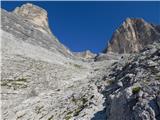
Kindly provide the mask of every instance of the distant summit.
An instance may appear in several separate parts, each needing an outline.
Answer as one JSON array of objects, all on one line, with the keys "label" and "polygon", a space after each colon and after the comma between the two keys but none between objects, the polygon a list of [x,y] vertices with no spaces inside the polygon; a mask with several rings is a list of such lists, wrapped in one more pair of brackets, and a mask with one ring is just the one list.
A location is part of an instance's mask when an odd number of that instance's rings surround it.
[{"label": "distant summit", "polygon": [[106,53],[112,53],[110,52],[117,53],[131,53],[138,52],[148,45],[149,44],[153,43],[155,41],[160,41],[160,27],[152,24],[148,23],[142,19],[139,19],[127,18],[123,23],[115,32],[112,37],[111,41],[109,42],[108,47],[103,51]]},{"label": "distant summit", "polygon": [[[43,9],[35,5],[28,3],[26,4],[25,4],[20,7],[14,8],[16,9],[11,12],[9,12],[5,10],[1,9],[1,25],[3,30],[8,33],[13,35],[14,36],[18,39],[21,39],[21,41],[26,41],[26,42],[31,44],[32,45],[36,45],[40,47],[44,48],[51,51],[56,54],[59,55],[70,57],[73,57],[72,52],[66,47],[61,43],[59,41],[54,34],[53,35],[49,27],[47,14],[46,10]],[[26,51],[28,55],[30,52]]]},{"label": "distant summit", "polygon": [[48,22],[47,11],[37,6],[30,3],[27,3],[25,4],[20,7],[16,7],[14,11],[13,11],[14,13],[19,15],[23,17],[24,19],[29,21],[37,25],[38,25],[39,28],[37,28],[43,32],[46,32],[51,33],[50,29],[49,28]]},{"label": "distant summit", "polygon": [[83,52],[74,52],[74,55],[78,57],[88,59],[92,59],[96,57],[96,54],[93,53],[89,50],[87,50]]}]

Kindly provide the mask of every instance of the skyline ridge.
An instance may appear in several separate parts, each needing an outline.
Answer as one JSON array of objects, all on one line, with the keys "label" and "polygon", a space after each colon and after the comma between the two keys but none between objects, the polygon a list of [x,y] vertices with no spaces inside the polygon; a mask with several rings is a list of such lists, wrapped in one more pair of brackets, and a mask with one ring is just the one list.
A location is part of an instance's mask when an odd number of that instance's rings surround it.
[{"label": "skyline ridge", "polygon": [[[116,29],[118,29],[127,18],[137,18],[137,19],[141,18],[150,23],[152,23],[156,25],[160,24],[152,21],[147,20],[142,17],[132,17],[128,16],[124,18],[117,24],[117,23],[112,21],[112,26],[115,26],[110,29],[107,26],[104,30],[104,26],[103,28],[102,26],[100,31],[98,29],[97,34],[92,34],[92,31],[94,31],[93,33],[97,30],[93,30],[93,29],[88,31],[90,25],[89,23],[87,27],[83,25],[80,28],[86,28],[84,29],[87,33],[84,32],[79,29],[78,31],[78,33],[76,29],[75,30],[76,32],[73,32],[75,27],[78,25],[79,26],[77,23],[76,26],[69,26],[71,27],[69,30],[65,31],[66,29],[63,30],[53,26],[59,26],[64,27],[60,24],[57,25],[57,24],[50,21],[55,21],[53,17],[52,16],[51,18],[52,12],[50,16],[50,11],[47,10],[49,9],[44,9],[46,8],[42,6],[29,1],[29,3],[36,5],[42,8],[48,12],[49,21],[49,25],[51,29],[51,30],[62,43],[70,49],[75,52],[86,51],[84,50],[89,50],[95,53],[98,53],[103,51],[104,48],[105,50],[106,45],[107,41],[111,40],[112,36]],[[75,22],[76,24],[77,22],[81,23],[81,21],[67,21],[65,24],[69,22],[69,23],[67,26]],[[100,28],[100,23],[98,22],[99,25],[96,25],[97,28]],[[63,6],[67,6],[67,3],[64,2]],[[101,33],[99,32],[102,30],[103,30],[102,35],[100,35]],[[63,3],[58,3],[57,1],[57,5],[59,4],[59,6]],[[71,32],[71,30],[74,34],[72,36]],[[79,12],[77,14],[82,16]],[[2,3],[2,9],[3,7],[3,1]],[[159,19],[159,16],[157,16],[157,19]],[[95,27],[92,26],[90,29]],[[20,3],[22,6],[21,2],[17,2]],[[92,19],[90,18],[85,18],[88,19]],[[73,5],[75,4],[71,2]],[[27,3],[28,1],[24,2]],[[104,23],[108,24],[107,22]],[[80,7],[81,9],[81,4]],[[9,11],[8,9],[6,10]],[[85,24],[87,23],[82,23]],[[106,26],[108,25],[103,25]],[[98,42],[101,41],[103,42]],[[97,46],[99,47],[94,47]],[[44,3],[43,1],[42,3]],[[84,2],[83,4],[85,4]],[[18,6],[20,6],[19,4]],[[7,7],[9,8],[11,7]],[[94,15],[93,13],[92,15]],[[73,19],[75,19],[74,17]],[[89,15],[89,12],[88,13]],[[116,24],[118,25],[115,25]],[[85,30],[86,29],[88,30]],[[60,32],[57,32],[58,31]],[[105,31],[107,32],[104,32]],[[81,39],[82,38],[84,39]]]}]

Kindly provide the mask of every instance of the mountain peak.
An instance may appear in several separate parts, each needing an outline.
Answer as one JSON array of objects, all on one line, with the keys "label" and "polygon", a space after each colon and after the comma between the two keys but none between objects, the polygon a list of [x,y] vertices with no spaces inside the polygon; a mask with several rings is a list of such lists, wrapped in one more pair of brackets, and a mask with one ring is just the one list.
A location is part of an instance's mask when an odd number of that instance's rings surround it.
[{"label": "mountain peak", "polygon": [[31,22],[38,26],[38,29],[42,31],[48,31],[46,32],[50,33],[49,25],[48,24],[48,20],[47,11],[42,8],[39,7],[30,3],[26,3],[19,7],[16,7],[13,12],[14,13],[21,16],[26,20]]},{"label": "mountain peak", "polygon": [[147,45],[154,42],[154,41],[158,41],[160,37],[160,30],[159,32],[157,28],[156,30],[156,26],[152,26],[154,25],[148,23],[142,19],[132,18],[127,18],[122,24],[114,33],[111,40],[108,45],[107,49],[103,52],[111,53],[109,52],[118,53],[131,53],[138,52],[144,48]]},{"label": "mountain peak", "polygon": [[130,28],[133,27],[134,29],[134,26],[139,26],[143,25],[146,26],[146,25],[150,26],[149,23],[147,23],[144,19],[140,18],[126,18],[126,20],[122,23],[122,27],[121,25],[120,28],[118,30],[123,28],[124,29],[128,29],[130,26]]},{"label": "mountain peak", "polygon": [[145,22],[144,19],[140,18],[128,18],[130,17],[126,18],[127,19],[123,22],[128,23],[132,23],[143,22],[144,23]]}]

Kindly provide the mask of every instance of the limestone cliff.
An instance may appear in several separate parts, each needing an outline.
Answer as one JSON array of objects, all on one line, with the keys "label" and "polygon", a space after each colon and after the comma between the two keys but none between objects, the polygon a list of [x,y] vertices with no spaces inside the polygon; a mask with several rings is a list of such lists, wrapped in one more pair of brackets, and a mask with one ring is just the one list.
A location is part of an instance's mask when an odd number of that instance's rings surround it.
[{"label": "limestone cliff", "polygon": [[27,20],[37,25],[38,26],[37,30],[38,29],[44,32],[48,32],[51,33],[50,29],[49,28],[48,22],[47,11],[46,11],[43,9],[35,5],[28,3],[26,4],[25,4],[20,7],[14,8],[16,9],[12,12],[14,13],[21,16],[27,21]]},{"label": "limestone cliff", "polygon": [[160,33],[159,26],[158,26],[148,23],[142,19],[135,19],[127,18],[123,23],[114,33],[111,40],[108,45],[108,47],[104,50],[105,54],[106,52],[109,53],[111,52],[116,53],[131,53],[138,52],[144,48],[148,45],[153,43],[155,41],[160,41]]}]

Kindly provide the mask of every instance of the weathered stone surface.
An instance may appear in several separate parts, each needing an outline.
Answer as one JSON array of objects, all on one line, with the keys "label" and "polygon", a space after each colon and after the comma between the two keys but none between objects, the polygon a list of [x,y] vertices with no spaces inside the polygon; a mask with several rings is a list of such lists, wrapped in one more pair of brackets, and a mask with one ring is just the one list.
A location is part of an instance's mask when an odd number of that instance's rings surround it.
[{"label": "weathered stone surface", "polygon": [[[91,119],[97,111],[104,109],[103,102],[104,102],[103,95],[97,91],[97,86],[91,81],[94,77],[93,70],[90,63],[84,62],[80,59],[75,56],[65,47],[57,40],[55,36],[47,32],[41,31],[39,28],[44,26],[39,26],[39,23],[33,23],[37,21],[30,19],[33,17],[31,12],[35,13],[34,9],[40,9],[40,8],[30,4],[27,4],[13,12],[8,12],[4,10],[1,10],[2,25],[1,26],[2,40],[1,38],[2,48],[2,61],[1,84],[2,115],[2,119],[9,120],[13,120],[17,119],[21,120],[32,119],[37,119],[49,120],[53,119],[57,120],[82,119]],[[31,13],[26,12],[30,7]],[[43,9],[42,12],[40,15],[43,14]],[[35,14],[39,14],[39,12]]]},{"label": "weathered stone surface", "polygon": [[[148,30],[148,24],[141,25],[144,21],[142,20],[137,20],[135,25],[140,23],[140,25],[136,26],[136,30],[145,30],[150,31],[154,27],[157,33],[153,32],[149,35],[155,37],[156,42],[149,45],[143,45],[144,49],[135,54],[121,54],[113,53],[95,55],[89,52],[74,54],[57,40],[55,36],[51,34],[48,25],[46,11],[32,4],[26,4],[19,8],[16,8],[14,12],[8,12],[4,10],[1,10],[1,16],[2,20],[1,29],[2,36],[1,43],[1,54],[2,58],[1,65],[1,86],[2,120],[25,120],[29,119],[42,120],[117,120],[160,120],[160,101],[159,97],[160,85],[160,49],[159,36],[157,39],[157,35],[160,30],[158,26],[151,25]],[[128,38],[125,32],[121,31],[122,36]],[[127,26],[132,20],[130,19],[123,27]],[[119,50],[123,52],[124,51],[118,48],[115,50]],[[129,29],[133,26],[128,25]],[[140,35],[145,33],[141,32]]]},{"label": "weathered stone surface", "polygon": [[109,52],[120,53],[131,53],[138,52],[144,48],[148,45],[151,44],[156,41],[160,41],[160,35],[159,26],[156,26],[152,24],[147,23],[147,22],[142,19],[137,19],[127,18],[126,21],[123,22],[122,26],[121,26],[117,29],[113,35],[111,40],[108,45],[108,46],[104,52],[111,53]]},{"label": "weathered stone surface", "polygon": [[59,53],[67,57],[69,57],[73,56],[71,52],[65,46],[61,44],[55,36],[49,33],[45,32],[45,33],[39,30],[39,26],[29,21],[25,21],[25,17],[24,19],[22,16],[15,14],[11,12],[8,12],[2,9],[1,10],[1,21],[2,23],[1,28],[5,31],[11,34],[17,38],[21,38],[18,40],[23,41],[24,41],[30,44],[37,46],[37,45],[54,52],[55,53]]},{"label": "weathered stone surface", "polygon": [[51,33],[50,29],[49,28],[48,22],[47,11],[46,11],[43,9],[35,5],[28,3],[26,4],[25,4],[20,7],[14,8],[16,9],[12,12],[20,16],[22,16],[27,22],[27,20],[39,26],[37,29],[43,32],[46,32]]},{"label": "weathered stone surface", "polygon": [[[112,81],[109,86],[107,86],[104,90],[104,94],[106,97],[106,105],[107,103],[106,109],[107,115],[108,120],[123,120],[127,119],[132,120],[154,120],[159,119],[160,112],[158,98],[159,100],[160,82],[159,72],[160,70],[160,57],[159,53],[160,49],[160,45],[159,43],[155,43],[147,48],[149,49],[142,52],[134,56],[132,54],[129,59],[122,64],[122,61],[117,62],[119,63],[114,64],[114,66],[111,73],[109,78],[107,79],[112,79]],[[122,82],[123,86],[117,87],[113,87],[120,83],[118,82]],[[154,53],[153,51],[154,48]]]}]

